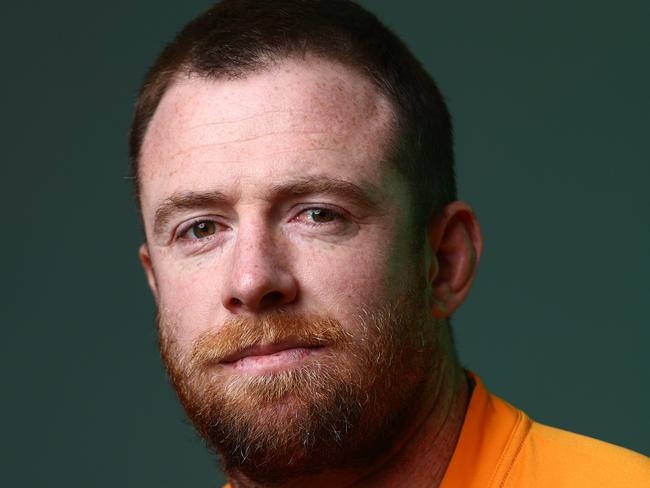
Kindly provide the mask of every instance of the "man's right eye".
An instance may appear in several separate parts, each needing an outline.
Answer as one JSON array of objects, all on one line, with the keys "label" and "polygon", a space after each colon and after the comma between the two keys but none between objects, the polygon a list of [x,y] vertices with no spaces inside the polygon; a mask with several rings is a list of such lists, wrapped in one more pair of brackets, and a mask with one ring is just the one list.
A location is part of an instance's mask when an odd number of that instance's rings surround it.
[{"label": "man's right eye", "polygon": [[181,238],[184,238],[192,240],[204,239],[213,235],[217,233],[217,223],[213,221],[207,220],[201,220],[195,222],[185,230],[181,234]]}]

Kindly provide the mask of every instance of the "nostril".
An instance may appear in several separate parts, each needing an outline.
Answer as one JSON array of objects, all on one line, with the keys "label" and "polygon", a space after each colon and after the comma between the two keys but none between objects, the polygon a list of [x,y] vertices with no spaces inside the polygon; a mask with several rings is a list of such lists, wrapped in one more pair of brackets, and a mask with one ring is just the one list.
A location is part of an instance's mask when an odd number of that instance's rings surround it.
[{"label": "nostril", "polygon": [[239,299],[234,297],[230,299],[230,302],[231,306],[236,307],[240,306],[242,305],[242,301]]},{"label": "nostril", "polygon": [[284,296],[281,292],[277,291],[272,291],[274,292],[270,292],[265,295],[262,301],[266,304],[271,304],[278,303],[282,301]]}]

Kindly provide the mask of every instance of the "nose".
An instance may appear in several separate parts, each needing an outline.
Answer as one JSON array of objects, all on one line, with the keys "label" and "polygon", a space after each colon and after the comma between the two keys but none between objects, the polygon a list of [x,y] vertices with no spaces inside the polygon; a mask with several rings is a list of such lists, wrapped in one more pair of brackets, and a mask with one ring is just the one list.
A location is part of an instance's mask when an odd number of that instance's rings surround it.
[{"label": "nose", "polygon": [[253,228],[246,229],[240,228],[232,251],[230,271],[223,289],[222,302],[224,307],[234,314],[243,313],[258,313],[288,305],[296,300],[298,292],[297,282],[286,261],[287,252],[266,232]]}]

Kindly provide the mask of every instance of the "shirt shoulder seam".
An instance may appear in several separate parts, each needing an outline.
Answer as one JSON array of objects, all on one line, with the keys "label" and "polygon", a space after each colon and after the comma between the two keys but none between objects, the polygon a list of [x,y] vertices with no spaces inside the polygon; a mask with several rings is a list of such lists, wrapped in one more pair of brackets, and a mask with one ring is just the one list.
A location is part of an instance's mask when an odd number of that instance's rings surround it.
[{"label": "shirt shoulder seam", "polygon": [[[500,488],[504,486],[521,451],[530,428],[530,422],[527,422],[528,418],[523,412],[517,409],[517,419],[506,444],[501,454],[488,484],[488,487],[497,486]],[[502,472],[503,476],[497,476]],[[512,455],[510,454],[514,450]]]}]

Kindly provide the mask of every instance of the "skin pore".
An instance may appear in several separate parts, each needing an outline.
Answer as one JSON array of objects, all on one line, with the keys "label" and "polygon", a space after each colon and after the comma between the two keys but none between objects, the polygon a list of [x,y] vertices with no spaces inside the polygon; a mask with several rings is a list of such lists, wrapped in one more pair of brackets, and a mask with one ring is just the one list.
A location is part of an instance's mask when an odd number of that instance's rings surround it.
[{"label": "skin pore", "polygon": [[[139,253],[158,306],[160,334],[166,364],[186,407],[198,404],[195,426],[211,407],[206,391],[230,401],[211,409],[219,416],[232,405],[252,413],[246,419],[259,433],[273,433],[270,418],[280,425],[299,425],[319,402],[345,403],[346,395],[335,397],[333,391],[353,391],[386,398],[384,403],[360,400],[350,416],[367,428],[351,428],[344,456],[319,457],[318,445],[309,451],[287,443],[287,457],[271,456],[277,465],[261,469],[225,451],[215,438],[233,486],[434,486],[442,479],[460,430],[469,395],[467,381],[455,358],[446,319],[463,300],[472,282],[481,249],[481,237],[474,214],[465,202],[453,202],[416,237],[420,244],[414,252],[410,192],[403,178],[387,160],[396,127],[392,104],[363,76],[340,64],[309,56],[283,60],[238,80],[209,80],[193,76],[179,79],[164,95],[145,136],[140,159],[141,205],[147,240]],[[300,339],[279,321],[263,322],[277,312],[314,325],[314,334]],[[326,371],[332,387],[293,391],[308,385],[292,378],[305,376],[317,382]],[[267,388],[290,385],[289,394],[272,398],[257,396],[262,379]],[[369,457],[360,452],[376,438],[389,446]],[[387,440],[371,426],[398,426]],[[322,318],[339,332],[328,336],[318,328]],[[391,411],[409,413],[391,419]],[[391,404],[389,392],[399,392]],[[342,460],[328,467],[327,459]],[[250,348],[237,346],[250,339]],[[266,322],[266,333],[257,335]],[[196,349],[207,342],[214,346]]]}]

